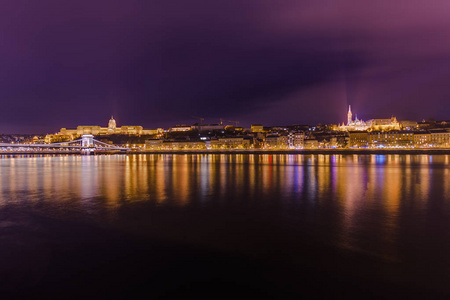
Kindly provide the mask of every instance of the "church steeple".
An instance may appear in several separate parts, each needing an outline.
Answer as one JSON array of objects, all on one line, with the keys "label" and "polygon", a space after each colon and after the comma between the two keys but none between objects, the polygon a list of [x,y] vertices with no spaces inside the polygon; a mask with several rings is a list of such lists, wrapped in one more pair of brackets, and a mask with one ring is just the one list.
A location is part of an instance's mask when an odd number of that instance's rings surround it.
[{"label": "church steeple", "polygon": [[351,105],[349,105],[349,108],[347,116],[348,122],[347,120],[347,125],[350,125],[351,121],[352,123],[352,118]]}]

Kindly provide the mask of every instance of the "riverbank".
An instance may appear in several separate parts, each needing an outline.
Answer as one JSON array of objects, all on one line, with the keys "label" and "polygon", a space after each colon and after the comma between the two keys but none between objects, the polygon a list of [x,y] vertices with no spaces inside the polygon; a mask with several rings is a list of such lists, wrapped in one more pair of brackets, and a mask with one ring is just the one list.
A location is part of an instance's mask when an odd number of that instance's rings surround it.
[{"label": "riverbank", "polygon": [[[162,154],[188,155],[193,154],[223,154],[266,155],[450,155],[450,148],[444,149],[312,149],[290,150],[243,150],[245,149],[236,150],[232,149],[228,150],[162,150],[140,151],[129,151],[125,152],[109,151],[95,152],[91,155],[111,155],[115,154],[126,155]],[[45,155],[83,155],[78,151],[56,152],[49,151],[35,152],[20,151],[12,152],[0,152],[0,156],[13,156],[22,155],[26,156]]]},{"label": "riverbank", "polygon": [[351,155],[355,154],[364,155],[387,155],[391,154],[410,155],[446,155],[450,154],[450,148],[445,149],[312,149],[290,150],[254,150],[256,149],[248,150],[163,150],[141,151],[134,151],[126,153],[128,154],[240,154],[263,155],[272,154],[276,155],[280,154],[311,155],[317,154],[324,155]]},{"label": "riverbank", "polygon": [[[116,152],[97,152],[92,155],[110,155],[114,154],[127,155],[162,154],[186,155],[197,154],[212,154],[216,155],[221,154],[265,155],[450,155],[450,148],[446,149],[313,149],[291,150],[218,150],[162,150],[140,151]],[[22,155],[26,156],[45,155],[83,155],[78,151],[58,152],[47,151],[39,152],[16,151],[18,152],[4,152],[0,153],[0,156],[13,156]]]}]

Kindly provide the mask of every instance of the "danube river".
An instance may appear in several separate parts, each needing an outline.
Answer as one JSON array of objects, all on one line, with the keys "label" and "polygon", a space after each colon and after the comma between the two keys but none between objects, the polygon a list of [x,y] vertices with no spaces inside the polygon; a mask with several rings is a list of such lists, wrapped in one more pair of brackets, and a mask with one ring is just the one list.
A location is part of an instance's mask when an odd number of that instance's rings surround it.
[{"label": "danube river", "polygon": [[447,298],[450,294],[450,155],[285,155],[189,154],[181,155],[150,155],[46,156],[2,156],[0,163],[0,298],[86,298],[109,299],[122,298],[171,299],[175,298],[234,299],[281,299],[305,296],[309,298],[347,298],[354,295],[369,298]]}]

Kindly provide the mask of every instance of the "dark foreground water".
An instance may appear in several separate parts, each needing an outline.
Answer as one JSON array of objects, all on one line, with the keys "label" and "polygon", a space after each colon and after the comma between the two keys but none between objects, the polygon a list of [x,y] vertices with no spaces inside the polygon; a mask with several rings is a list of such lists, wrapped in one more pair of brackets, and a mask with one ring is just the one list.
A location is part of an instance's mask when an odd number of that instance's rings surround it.
[{"label": "dark foreground water", "polygon": [[119,155],[113,156],[0,157],[0,298],[115,299],[119,298],[134,299],[229,299],[346,298],[353,297],[396,299],[400,297],[437,299],[450,297],[450,156],[402,155]]}]

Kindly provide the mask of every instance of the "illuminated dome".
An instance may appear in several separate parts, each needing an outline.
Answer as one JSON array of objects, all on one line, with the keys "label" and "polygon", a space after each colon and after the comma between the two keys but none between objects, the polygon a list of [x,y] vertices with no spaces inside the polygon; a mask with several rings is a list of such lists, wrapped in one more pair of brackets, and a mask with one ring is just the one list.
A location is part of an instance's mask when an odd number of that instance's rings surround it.
[{"label": "illuminated dome", "polygon": [[116,122],[113,117],[112,115],[110,121],[109,119],[108,128],[110,130],[115,130],[116,128]]}]

